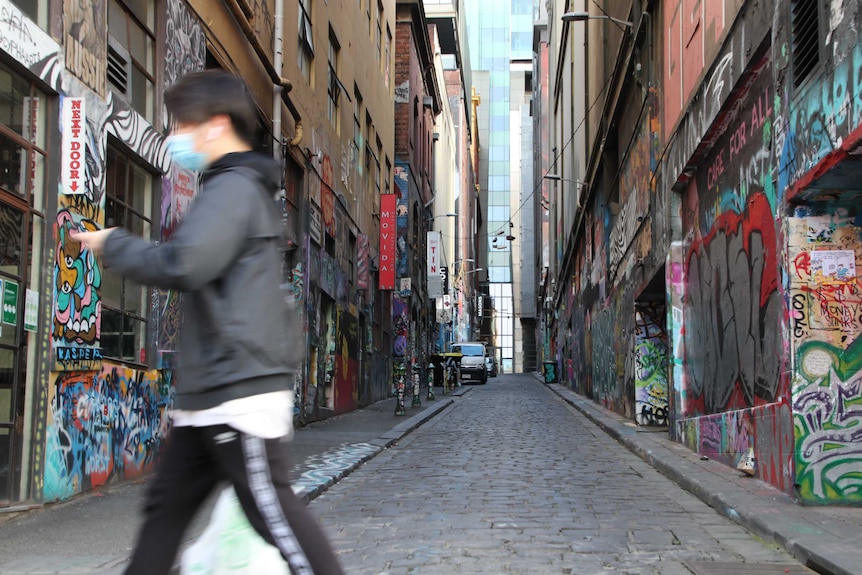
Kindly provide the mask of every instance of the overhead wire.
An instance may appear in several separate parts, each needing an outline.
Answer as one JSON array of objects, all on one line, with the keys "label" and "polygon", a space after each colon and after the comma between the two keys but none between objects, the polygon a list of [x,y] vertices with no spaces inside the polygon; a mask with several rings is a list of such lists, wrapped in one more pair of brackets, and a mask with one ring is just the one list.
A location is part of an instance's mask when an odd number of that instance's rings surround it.
[{"label": "overhead wire", "polygon": [[[614,70],[608,77],[598,94],[588,108],[582,119],[573,131],[571,136],[565,143],[551,162],[549,166],[556,166],[557,161],[561,158],[563,154],[568,147],[574,140],[584,123],[588,120],[593,109],[602,97],[613,79],[616,77],[617,70]],[[509,220],[493,232],[489,232],[487,236],[498,236],[510,224],[512,219],[518,214],[542,186],[546,176],[553,172],[549,169],[542,176],[529,194],[524,199],[516,210],[510,214]],[[457,239],[471,239],[471,235],[463,238],[454,238]]]}]

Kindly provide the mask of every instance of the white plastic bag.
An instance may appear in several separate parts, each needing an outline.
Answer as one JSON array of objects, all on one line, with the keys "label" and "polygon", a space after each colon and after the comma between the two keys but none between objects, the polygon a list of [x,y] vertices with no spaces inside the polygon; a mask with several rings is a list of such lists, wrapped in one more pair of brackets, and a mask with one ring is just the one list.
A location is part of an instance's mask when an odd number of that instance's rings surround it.
[{"label": "white plastic bag", "polygon": [[195,542],[185,550],[182,556],[180,575],[290,575],[289,568],[277,548],[267,543],[254,529],[249,523],[232,487],[228,487],[222,491],[213,510],[209,524]]}]

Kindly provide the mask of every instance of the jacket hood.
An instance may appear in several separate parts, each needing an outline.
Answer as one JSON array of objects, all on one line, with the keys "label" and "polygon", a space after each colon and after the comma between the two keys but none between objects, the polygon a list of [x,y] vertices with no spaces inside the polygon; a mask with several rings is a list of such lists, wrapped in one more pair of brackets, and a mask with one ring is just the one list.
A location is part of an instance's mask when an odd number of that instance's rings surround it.
[{"label": "jacket hood", "polygon": [[212,163],[202,174],[202,182],[216,175],[230,170],[237,167],[249,168],[258,174],[258,179],[264,188],[273,192],[281,188],[281,169],[279,163],[270,157],[256,152],[237,152],[227,154]]}]

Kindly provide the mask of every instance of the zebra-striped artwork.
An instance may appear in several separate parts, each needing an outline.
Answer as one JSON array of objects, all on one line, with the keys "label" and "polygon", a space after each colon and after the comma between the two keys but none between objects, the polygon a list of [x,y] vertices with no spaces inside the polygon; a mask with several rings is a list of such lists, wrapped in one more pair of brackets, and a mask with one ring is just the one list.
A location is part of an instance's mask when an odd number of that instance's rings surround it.
[{"label": "zebra-striped artwork", "polygon": [[10,0],[0,0],[0,48],[43,81],[56,92],[61,92],[64,68],[62,50],[61,46],[27,16]]},{"label": "zebra-striped artwork", "polygon": [[[205,69],[206,41],[202,25],[183,0],[169,0],[167,4],[166,35],[173,40],[166,45],[164,82],[166,89],[184,75]],[[152,300],[153,308],[150,314],[153,329],[149,330],[151,346],[158,352],[157,366],[162,367],[170,366],[170,354],[176,351],[181,313],[181,296],[177,291],[159,290]],[[173,166],[162,178],[161,224],[163,242],[167,240],[174,229],[179,223],[197,189],[195,174]],[[165,113],[163,117],[165,130],[168,119]]]}]

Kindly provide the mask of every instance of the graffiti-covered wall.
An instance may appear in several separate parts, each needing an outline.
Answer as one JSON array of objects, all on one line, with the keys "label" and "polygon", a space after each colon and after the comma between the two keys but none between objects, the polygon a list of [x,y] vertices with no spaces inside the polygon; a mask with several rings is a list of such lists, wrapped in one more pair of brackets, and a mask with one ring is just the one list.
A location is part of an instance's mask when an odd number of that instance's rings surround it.
[{"label": "graffiti-covered wall", "polygon": [[407,162],[396,160],[394,175],[395,192],[397,196],[396,219],[396,275],[397,279],[408,277],[411,271],[409,265],[409,215],[411,198],[410,166]]},{"label": "graffiti-covered wall", "polygon": [[791,337],[793,353],[793,384],[792,393],[795,442],[796,481],[800,496],[809,502],[825,503],[836,500],[862,502],[862,440],[858,435],[862,420],[862,346],[862,236],[859,218],[862,214],[858,202],[848,204],[797,208],[796,215],[788,221]]},{"label": "graffiti-covered wall", "polygon": [[778,278],[778,243],[774,218],[776,208],[769,148],[771,144],[772,90],[769,73],[763,73],[767,62],[763,59],[752,73],[757,75],[739,101],[734,121],[728,122],[685,194],[682,217],[687,243],[685,266],[686,294],[684,300],[685,348],[693,351],[686,358],[687,410],[685,416],[715,413],[778,401],[782,396],[781,379],[782,343],[780,334],[782,301]]},{"label": "graffiti-covered wall", "polygon": [[103,485],[110,481],[134,478],[151,469],[170,429],[169,407],[173,404],[173,390],[170,371],[142,371],[107,365],[100,371],[58,373],[53,376],[48,426],[43,498],[47,501],[67,498],[83,491]]},{"label": "graffiti-covered wall", "polygon": [[[862,49],[858,34],[858,3],[848,0],[831,2],[827,19],[819,21],[824,48],[810,78],[804,82],[794,80],[795,72],[788,48],[793,46],[792,30],[783,28],[776,34],[776,103],[775,156],[779,200],[787,217],[784,223],[787,251],[783,260],[789,342],[794,451],[794,482],[797,496],[809,504],[862,503],[862,439],[858,434],[862,419],[862,319],[862,194],[859,183],[862,172],[857,158],[862,145]],[[789,3],[779,5],[779,16],[787,18],[791,9]]]},{"label": "graffiti-covered wall", "polygon": [[[206,40],[201,23],[183,0],[171,0],[166,3],[165,34],[171,40],[165,44],[164,87],[167,88],[183,75],[205,69]],[[156,365],[163,368],[170,367],[172,358],[178,347],[178,336],[181,319],[180,294],[175,290],[154,290],[152,302],[150,335],[150,344],[156,355]],[[169,240],[175,228],[183,218],[197,192],[197,174],[172,165],[170,170],[162,179],[161,201],[160,205],[161,241]],[[163,124],[169,120],[165,116]]]},{"label": "graffiti-covered wall", "polygon": [[[813,84],[801,95],[791,98],[786,94],[782,101],[784,107],[781,129],[776,131],[779,159],[778,180],[779,190],[786,194],[802,190],[816,173],[822,173],[823,168],[834,166],[843,157],[833,152],[846,150],[859,140],[858,130],[862,122],[862,99],[859,95],[862,91],[862,46],[857,41],[855,30],[851,39],[835,45],[837,61],[834,70],[822,80]],[[816,172],[812,169],[825,159],[827,163]],[[840,16],[850,16],[842,10]],[[845,136],[856,133],[852,139]]]},{"label": "graffiti-covered wall", "polygon": [[[628,92],[621,96],[622,108],[615,148],[619,160],[617,181],[594,184],[595,192],[581,192],[583,197],[591,198],[585,212],[583,234],[576,245],[572,272],[564,287],[565,299],[560,299],[558,314],[562,320],[557,341],[560,369],[568,385],[622,415],[646,423],[664,423],[664,419],[647,417],[646,413],[659,406],[647,407],[645,394],[666,395],[666,391],[660,391],[660,381],[666,387],[665,366],[654,365],[655,375],[649,375],[643,366],[656,356],[645,353],[648,341],[659,336],[645,323],[648,304],[640,312],[635,302],[642,298],[663,300],[661,288],[646,298],[642,292],[649,282],[647,278],[659,272],[664,264],[664,251],[657,242],[665,242],[665,201],[656,189],[658,160],[660,155],[660,105],[657,89],[652,87]],[[661,361],[667,361],[666,352]]]},{"label": "graffiti-covered wall", "polygon": [[[47,422],[45,433],[43,468],[36,480],[46,501],[65,498],[111,481],[135,477],[151,468],[170,429],[169,409],[173,402],[172,373],[168,370],[131,369],[103,359],[101,349],[101,291],[104,275],[94,255],[69,238],[69,231],[100,229],[105,225],[107,150],[108,137],[115,138],[154,171],[169,173],[163,180],[163,196],[152,203],[161,209],[162,236],[167,239],[194,195],[194,175],[170,170],[160,132],[113,92],[103,89],[104,79],[82,74],[67,58],[67,71],[62,75],[60,136],[64,150],[82,149],[82,187],[59,185],[58,212],[54,229],[53,315],[51,327],[51,385],[46,396]],[[165,77],[167,85],[186,72],[204,68],[205,44],[201,27],[182,0],[166,2],[166,28],[177,41],[167,43]],[[158,351],[174,351],[179,312],[176,295],[153,293],[148,342]],[[75,2],[67,3],[66,22],[70,24],[66,55],[89,49],[78,22],[87,16]],[[87,24],[100,26],[105,35],[105,2],[92,3],[100,13]]]},{"label": "graffiti-covered wall", "polygon": [[637,303],[635,307],[636,312],[635,341],[635,405],[636,421],[641,425],[668,425],[668,343],[667,339],[665,305],[661,303]]},{"label": "graffiti-covered wall", "polygon": [[677,384],[682,386],[676,433],[697,451],[734,465],[753,447],[757,459],[760,477],[786,490],[790,484],[791,453],[786,442],[791,433],[787,415],[788,385],[784,348],[783,295],[779,279],[781,252],[776,219],[777,203],[771,154],[774,114],[774,95],[768,50],[750,64],[723,114],[723,121],[709,132],[712,145],[683,195],[682,220],[684,235],[684,292],[682,304],[684,375]]}]

